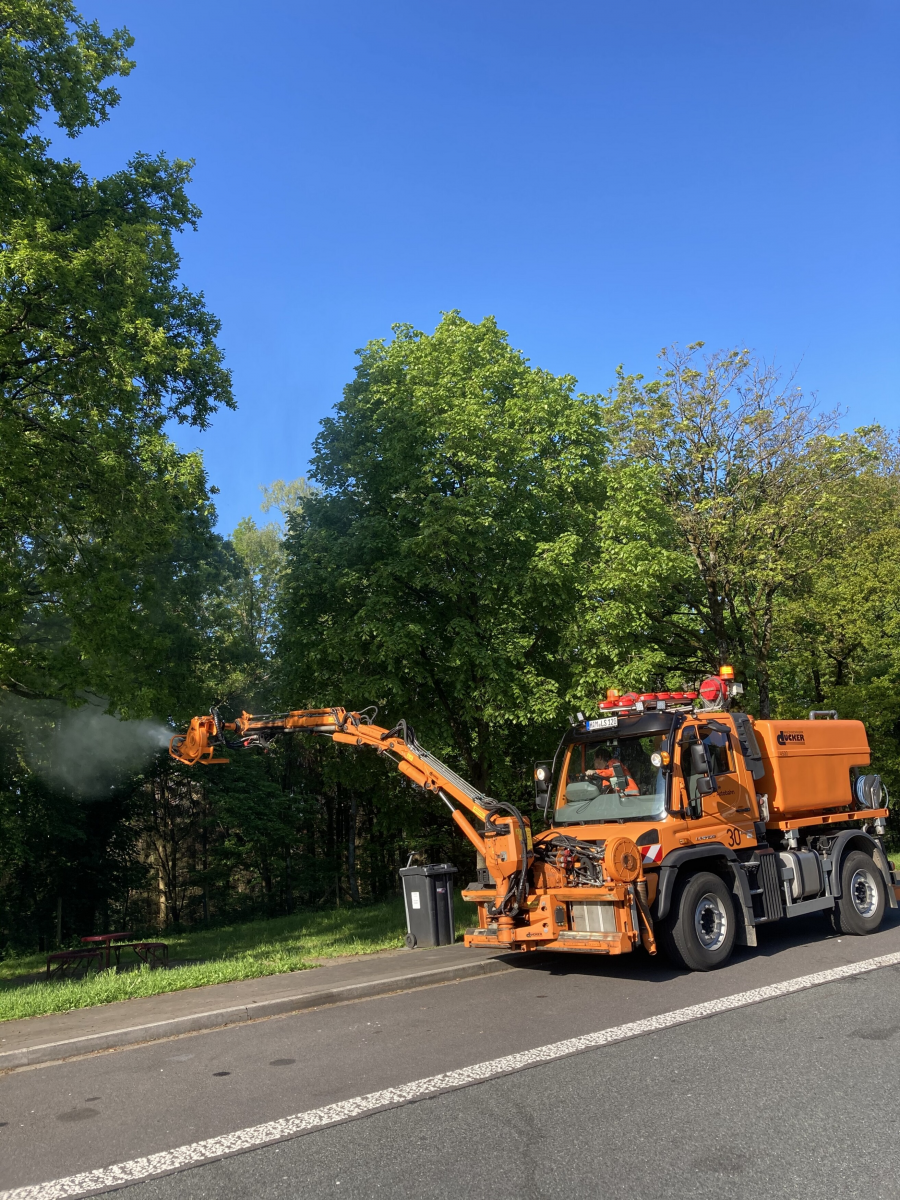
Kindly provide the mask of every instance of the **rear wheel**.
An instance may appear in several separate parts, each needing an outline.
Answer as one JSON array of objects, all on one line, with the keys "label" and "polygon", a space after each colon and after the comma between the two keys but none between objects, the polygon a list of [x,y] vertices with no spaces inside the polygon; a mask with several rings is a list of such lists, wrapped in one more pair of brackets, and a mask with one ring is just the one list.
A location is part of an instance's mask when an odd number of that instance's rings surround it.
[{"label": "rear wheel", "polygon": [[863,851],[853,850],[845,857],[841,870],[841,897],[837,900],[834,923],[838,932],[855,935],[863,935],[873,932],[881,925],[886,905],[886,891],[883,876],[872,858]]},{"label": "rear wheel", "polygon": [[669,916],[662,924],[661,940],[664,951],[673,964],[692,970],[705,971],[725,965],[733,950],[736,930],[736,919],[730,891],[722,879],[711,872],[700,872],[677,883]]}]

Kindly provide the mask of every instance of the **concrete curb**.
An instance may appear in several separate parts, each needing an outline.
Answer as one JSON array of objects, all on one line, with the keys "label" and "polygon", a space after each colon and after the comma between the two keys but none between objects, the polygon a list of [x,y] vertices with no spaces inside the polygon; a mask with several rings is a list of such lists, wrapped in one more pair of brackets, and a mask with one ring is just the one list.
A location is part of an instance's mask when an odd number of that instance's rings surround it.
[{"label": "concrete curb", "polygon": [[507,962],[497,958],[472,963],[436,968],[354,984],[341,985],[291,996],[215,1010],[49,1043],[0,1052],[0,1071],[53,1062],[97,1052],[160,1040],[184,1034],[215,1029],[324,1006],[373,997],[497,973],[513,969]]}]

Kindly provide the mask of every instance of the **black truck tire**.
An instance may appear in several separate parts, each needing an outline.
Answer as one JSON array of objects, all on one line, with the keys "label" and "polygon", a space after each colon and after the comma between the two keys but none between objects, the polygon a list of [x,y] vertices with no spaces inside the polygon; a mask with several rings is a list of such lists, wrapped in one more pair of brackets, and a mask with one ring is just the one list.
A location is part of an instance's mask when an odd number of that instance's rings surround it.
[{"label": "black truck tire", "polygon": [[886,889],[881,871],[870,855],[860,850],[852,850],[844,859],[841,868],[841,896],[837,901],[833,916],[833,922],[837,932],[850,935],[865,935],[873,932],[881,925],[887,902]]},{"label": "black truck tire", "polygon": [[700,872],[677,881],[669,915],[660,925],[660,941],[665,954],[674,965],[697,971],[708,971],[724,965],[732,955],[736,931],[736,918],[731,892],[721,877],[711,872]]}]

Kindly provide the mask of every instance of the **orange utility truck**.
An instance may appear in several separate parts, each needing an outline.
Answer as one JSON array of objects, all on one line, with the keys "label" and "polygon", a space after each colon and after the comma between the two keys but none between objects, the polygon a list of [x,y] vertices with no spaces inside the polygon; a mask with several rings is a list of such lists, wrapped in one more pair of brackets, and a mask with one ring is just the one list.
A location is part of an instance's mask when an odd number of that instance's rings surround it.
[{"label": "orange utility truck", "polygon": [[897,907],[895,889],[900,883],[881,843],[889,808],[879,776],[868,773],[870,754],[863,724],[819,711],[800,721],[757,720],[730,708],[739,688],[727,667],[692,692],[609,694],[595,719],[573,718],[553,761],[535,767],[536,803],[551,827],[534,837],[529,820],[518,808],[480,793],[422,747],[404,721],[387,730],[374,724],[374,710],[353,713],[341,708],[297,711],[275,716],[244,715],[226,724],[216,714],[192,719],[187,734],[172,738],[170,753],[183,764],[227,762],[216,749],[264,746],[280,734],[307,733],[378,752],[418,787],[438,795],[478,854],[478,878],[462,894],[477,907],[478,925],[466,931],[465,942],[524,952],[542,950],[621,954],[641,946],[654,955],[659,945],[676,965],[703,971],[724,965],[736,944],[755,946],[759,924],[820,911],[844,934],[867,934],[879,928],[886,906]]}]

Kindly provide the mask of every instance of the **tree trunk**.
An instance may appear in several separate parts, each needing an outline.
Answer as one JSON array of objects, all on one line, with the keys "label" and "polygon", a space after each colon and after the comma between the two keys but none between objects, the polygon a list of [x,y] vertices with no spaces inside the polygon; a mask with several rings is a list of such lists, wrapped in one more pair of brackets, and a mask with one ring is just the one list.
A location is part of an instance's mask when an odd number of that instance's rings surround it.
[{"label": "tree trunk", "polygon": [[709,625],[715,645],[715,652],[719,662],[711,665],[720,666],[729,661],[731,648],[726,625],[726,604],[719,586],[719,577],[717,557],[708,551],[704,554],[704,548],[686,531],[691,552],[707,594]]},{"label": "tree trunk", "polygon": [[355,794],[351,794],[349,809],[348,834],[348,881],[352,903],[358,905],[360,901],[359,889],[356,874],[356,848],[357,826],[357,800]]},{"label": "tree trunk", "polygon": [[203,915],[204,923],[208,925],[209,921],[209,898],[208,875],[209,864],[208,845],[208,797],[204,789],[203,798],[203,814],[201,832],[203,882]]},{"label": "tree trunk", "polygon": [[285,909],[288,914],[292,913],[293,909],[293,898],[291,868],[291,848],[288,844],[285,848]]},{"label": "tree trunk", "polygon": [[328,796],[326,800],[326,844],[327,858],[334,875],[335,906],[340,907],[341,892],[340,883],[340,859],[338,851],[338,826],[340,819],[340,814],[338,810],[338,803],[334,797]]},{"label": "tree trunk", "polygon": [[168,913],[167,894],[164,874],[161,863],[158,868],[158,914],[159,924],[162,929],[168,924]]},{"label": "tree trunk", "polygon": [[770,695],[768,667],[766,662],[760,661],[758,664],[757,673],[759,700],[759,710],[761,719],[770,719],[771,715],[771,699]]},{"label": "tree trunk", "polygon": [[273,881],[270,863],[268,855],[264,848],[260,855],[259,864],[259,871],[263,886],[264,892],[266,916],[270,918],[273,914]]}]

